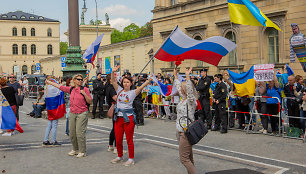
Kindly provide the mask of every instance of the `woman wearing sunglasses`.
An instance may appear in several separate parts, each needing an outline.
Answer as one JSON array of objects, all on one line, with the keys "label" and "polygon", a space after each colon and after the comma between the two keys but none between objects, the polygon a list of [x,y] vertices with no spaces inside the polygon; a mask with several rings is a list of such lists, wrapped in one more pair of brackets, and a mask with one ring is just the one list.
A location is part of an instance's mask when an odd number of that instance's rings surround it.
[{"label": "woman wearing sunglasses", "polygon": [[67,154],[71,156],[77,155],[78,158],[87,156],[86,155],[86,133],[88,121],[88,108],[87,104],[93,103],[92,102],[92,98],[91,96],[88,88],[82,86],[83,82],[83,76],[80,74],[73,76],[71,86],[63,86],[59,84],[46,80],[46,84],[50,84],[66,93],[70,93],[70,102],[69,125],[69,135],[73,146],[73,150],[72,151]]}]

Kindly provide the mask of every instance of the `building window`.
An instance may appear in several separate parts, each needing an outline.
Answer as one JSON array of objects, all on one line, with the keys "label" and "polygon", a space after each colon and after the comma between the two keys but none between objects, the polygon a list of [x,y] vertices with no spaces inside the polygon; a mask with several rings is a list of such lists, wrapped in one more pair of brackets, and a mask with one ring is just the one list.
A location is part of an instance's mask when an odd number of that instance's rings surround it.
[{"label": "building window", "polygon": [[25,55],[27,54],[27,46],[28,45],[24,44],[22,46],[22,54]]},{"label": "building window", "polygon": [[26,19],[26,17],[25,16],[21,16],[20,19]]},{"label": "building window", "polygon": [[36,65],[32,65],[31,68],[31,74],[34,74],[36,71]]},{"label": "building window", "polygon": [[11,18],[13,19],[17,19],[17,16],[16,15],[12,15]]},{"label": "building window", "polygon": [[48,45],[47,49],[48,55],[52,55],[52,45]]},{"label": "building window", "polygon": [[[235,49],[229,53],[229,65],[237,65],[236,49]],[[225,36],[225,38],[228,38],[226,39],[233,41],[236,45],[236,36],[234,32],[230,31],[231,32],[227,32]]]},{"label": "building window", "polygon": [[279,63],[279,35],[277,30],[273,28],[267,28],[266,30],[268,49],[268,62],[272,64],[277,63]]},{"label": "building window", "polygon": [[12,30],[12,36],[17,36],[17,28],[15,26]]},{"label": "building window", "polygon": [[52,30],[49,28],[47,31],[47,35],[48,37],[52,37]]},{"label": "building window", "polygon": [[27,35],[26,32],[26,28],[22,28],[22,36],[26,36]]},{"label": "building window", "polygon": [[171,5],[175,5],[177,0],[171,0]]},{"label": "building window", "polygon": [[36,46],[37,45],[33,44],[31,46],[31,55],[36,55]]},{"label": "building window", "polygon": [[35,28],[31,28],[31,36],[35,36]]},{"label": "building window", "polygon": [[27,74],[28,70],[27,69],[27,65],[23,65],[22,68],[22,75],[23,75]]},{"label": "building window", "polygon": [[13,55],[18,55],[18,45],[17,44],[13,44],[12,48],[13,52]]}]

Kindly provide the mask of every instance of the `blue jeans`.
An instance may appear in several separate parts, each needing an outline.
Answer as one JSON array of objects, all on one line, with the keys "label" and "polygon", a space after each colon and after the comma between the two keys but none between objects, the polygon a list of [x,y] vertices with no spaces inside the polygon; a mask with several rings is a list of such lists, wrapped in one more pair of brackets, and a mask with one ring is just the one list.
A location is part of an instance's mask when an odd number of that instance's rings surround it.
[{"label": "blue jeans", "polygon": [[66,108],[66,129],[65,133],[68,135],[69,135],[69,116],[70,108]]},{"label": "blue jeans", "polygon": [[31,113],[35,114],[35,116],[39,116],[40,118],[43,109],[45,109],[45,106],[43,105],[33,105],[33,111]]},{"label": "blue jeans", "polygon": [[51,139],[50,143],[54,143],[56,140],[56,135],[58,123],[58,120],[48,120],[48,125],[45,132],[44,142],[47,142],[48,141],[50,132],[51,132]]}]

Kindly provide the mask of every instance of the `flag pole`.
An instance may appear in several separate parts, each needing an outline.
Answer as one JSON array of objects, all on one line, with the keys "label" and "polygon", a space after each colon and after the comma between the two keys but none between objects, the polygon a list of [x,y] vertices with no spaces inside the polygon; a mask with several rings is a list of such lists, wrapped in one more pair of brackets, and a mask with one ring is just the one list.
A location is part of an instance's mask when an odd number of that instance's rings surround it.
[{"label": "flag pole", "polygon": [[165,40],[158,50],[156,51],[144,67],[137,76],[134,81],[135,83],[136,79],[138,79],[140,75],[145,69],[154,58],[155,56],[160,50],[166,42],[178,27],[178,24],[173,31],[171,33]]},{"label": "flag pole", "polygon": [[[239,63],[239,59],[238,59],[236,54],[237,52],[237,47],[233,50],[235,50],[235,57],[237,60],[238,72],[240,73]],[[232,40],[234,40],[234,36],[235,38],[234,33],[233,24],[234,23],[230,22],[232,33]],[[237,40],[237,39],[236,38],[236,40]],[[236,42],[236,44],[237,44],[237,43]]]}]

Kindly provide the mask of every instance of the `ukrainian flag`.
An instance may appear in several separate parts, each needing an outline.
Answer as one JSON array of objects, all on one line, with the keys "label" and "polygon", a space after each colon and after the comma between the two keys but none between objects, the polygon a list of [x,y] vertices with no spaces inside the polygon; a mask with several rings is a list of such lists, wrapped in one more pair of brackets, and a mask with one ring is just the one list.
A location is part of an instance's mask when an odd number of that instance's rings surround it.
[{"label": "ukrainian flag", "polygon": [[268,18],[249,0],[228,0],[228,4],[230,19],[231,22],[238,24],[255,26],[259,26],[272,27],[280,31],[282,30]]},{"label": "ukrainian flag", "polygon": [[248,72],[243,73],[239,74],[228,70],[230,77],[232,81],[233,82],[236,89],[236,93],[239,97],[248,96],[254,96],[255,90],[255,86],[254,71],[254,67],[252,66]]}]

